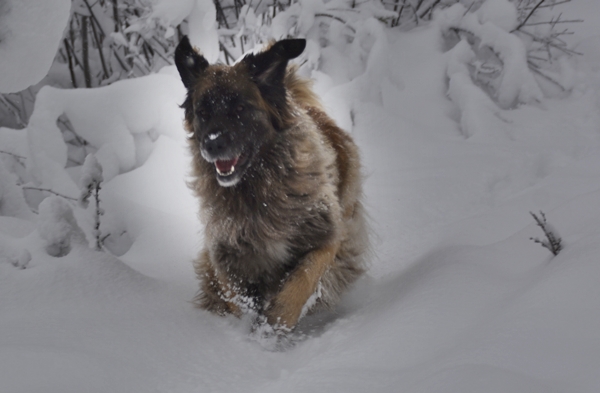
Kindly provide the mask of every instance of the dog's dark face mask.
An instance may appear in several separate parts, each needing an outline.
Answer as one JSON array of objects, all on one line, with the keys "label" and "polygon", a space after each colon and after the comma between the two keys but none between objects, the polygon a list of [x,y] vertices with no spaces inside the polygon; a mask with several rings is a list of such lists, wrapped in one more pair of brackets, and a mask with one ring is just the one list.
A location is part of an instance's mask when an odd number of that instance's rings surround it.
[{"label": "dog's dark face mask", "polygon": [[278,41],[264,52],[248,55],[234,66],[210,65],[205,58],[192,48],[187,37],[183,37],[175,52],[175,63],[188,93],[183,105],[188,131],[195,142],[202,158],[214,166],[214,173],[219,184],[225,187],[236,185],[242,179],[247,170],[258,158],[263,147],[287,128],[287,120],[291,115],[288,106],[284,81],[288,61],[300,55],[304,49],[306,42],[299,39]]}]

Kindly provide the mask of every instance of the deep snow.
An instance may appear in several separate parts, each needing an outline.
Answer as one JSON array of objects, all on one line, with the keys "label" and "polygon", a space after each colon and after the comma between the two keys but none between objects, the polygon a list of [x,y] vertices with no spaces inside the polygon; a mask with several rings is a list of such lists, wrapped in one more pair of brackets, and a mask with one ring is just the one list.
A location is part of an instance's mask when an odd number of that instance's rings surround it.
[{"label": "deep snow", "polygon": [[[600,28],[586,22],[573,40],[585,55],[568,60],[572,89],[568,95],[547,98],[509,110],[482,106],[465,119],[462,101],[474,105],[465,81],[448,93],[450,56],[436,23],[407,32],[370,30],[380,46],[363,75],[340,54],[328,56],[324,70],[343,69],[339,74],[315,73],[317,90],[340,123],[351,131],[362,151],[366,175],[366,204],[372,219],[374,254],[369,274],[348,293],[336,311],[303,319],[293,347],[284,352],[270,352],[249,337],[249,321],[215,317],[190,305],[197,286],[190,263],[203,239],[195,216],[196,203],[185,185],[189,161],[177,106],[183,92],[176,78],[167,75],[131,81],[172,103],[166,113],[154,110],[151,124],[136,128],[136,117],[118,138],[127,139],[137,132],[150,139],[136,147],[147,158],[135,160],[135,169],[107,180],[102,189],[105,228],[113,230],[106,247],[117,256],[93,251],[80,236],[71,236],[68,256],[49,257],[44,229],[30,217],[0,216],[0,390],[8,392],[416,392],[465,393],[597,392],[600,388],[600,263],[600,66]],[[565,248],[556,258],[529,238],[544,236],[528,213],[543,210],[563,239]],[[89,232],[93,221],[92,206],[86,211],[75,211],[74,233]],[[592,17],[600,15],[600,5],[593,0],[576,0],[574,9]],[[128,120],[95,116],[98,131],[104,120],[123,125]],[[126,111],[125,105],[111,100],[106,113]],[[112,97],[110,87],[97,91],[94,101]],[[0,194],[11,188],[3,174]],[[100,137],[98,148],[112,143],[109,137]],[[63,189],[74,192],[77,181]],[[156,90],[157,82],[171,87]],[[131,161],[133,152],[121,156]]]}]

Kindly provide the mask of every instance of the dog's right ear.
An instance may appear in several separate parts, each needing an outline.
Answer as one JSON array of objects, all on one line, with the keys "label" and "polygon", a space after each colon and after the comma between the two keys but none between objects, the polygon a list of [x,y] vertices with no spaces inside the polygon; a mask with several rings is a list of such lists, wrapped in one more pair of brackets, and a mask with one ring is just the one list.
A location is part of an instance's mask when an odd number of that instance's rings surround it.
[{"label": "dog's right ear", "polygon": [[197,79],[201,74],[209,65],[208,61],[191,46],[188,36],[183,36],[176,49],[174,57],[176,66],[184,85],[187,89],[191,89],[194,85]]},{"label": "dog's right ear", "polygon": [[306,46],[306,39],[284,39],[274,43],[266,50],[257,54],[252,54],[246,55],[242,61],[248,65],[251,76],[255,82],[262,86],[266,85],[271,86],[278,86],[282,84],[285,74],[288,61],[297,57],[303,52]]}]

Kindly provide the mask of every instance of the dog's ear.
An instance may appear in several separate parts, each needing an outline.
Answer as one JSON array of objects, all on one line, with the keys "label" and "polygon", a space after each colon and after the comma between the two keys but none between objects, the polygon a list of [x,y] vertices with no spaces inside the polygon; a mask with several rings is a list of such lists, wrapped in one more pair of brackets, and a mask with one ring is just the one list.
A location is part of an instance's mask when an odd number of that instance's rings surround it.
[{"label": "dog's ear", "polygon": [[176,49],[174,57],[176,66],[184,85],[187,89],[191,89],[199,76],[209,65],[208,61],[192,47],[187,36],[183,36]]},{"label": "dog's ear", "polygon": [[258,84],[274,86],[280,84],[283,80],[288,61],[297,57],[303,52],[306,46],[306,39],[285,39],[277,42],[265,51],[260,53],[247,55],[243,60],[247,65],[251,76]]}]

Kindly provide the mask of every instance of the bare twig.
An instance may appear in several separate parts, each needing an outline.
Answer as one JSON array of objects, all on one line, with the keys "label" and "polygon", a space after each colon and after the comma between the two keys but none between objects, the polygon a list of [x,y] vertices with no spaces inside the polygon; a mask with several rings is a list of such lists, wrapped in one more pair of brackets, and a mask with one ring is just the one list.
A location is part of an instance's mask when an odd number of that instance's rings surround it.
[{"label": "bare twig", "polygon": [[230,58],[233,62],[235,61],[235,57],[231,54],[225,46],[220,42],[219,44],[220,50],[224,53],[225,57],[225,60],[228,65],[230,64]]},{"label": "bare twig", "polygon": [[415,8],[415,13],[417,13],[417,12],[420,8],[422,5],[424,1],[425,0],[419,0],[417,4],[414,8]]},{"label": "bare twig", "polygon": [[103,240],[101,236],[100,225],[100,218],[104,213],[100,206],[100,201],[99,194],[101,187],[99,182],[94,182],[95,187],[94,191],[95,205],[95,215],[94,232],[96,240],[96,244],[95,248],[97,252],[102,250]]},{"label": "bare twig", "polygon": [[530,212],[536,223],[542,230],[547,239],[541,240],[538,238],[534,238],[532,237],[529,239],[549,250],[552,254],[556,256],[563,248],[561,243],[562,239],[554,233],[556,231],[551,228],[547,222],[545,214],[541,211],[540,212],[541,218],[532,212]]},{"label": "bare twig", "polygon": [[26,160],[26,157],[10,152],[2,150],[0,150],[0,154],[4,154],[12,156],[18,160],[19,160],[19,163],[22,160]]},{"label": "bare twig", "polygon": [[22,189],[25,190],[35,190],[39,191],[46,192],[59,196],[68,200],[75,201],[76,203],[77,199],[76,198],[70,197],[60,193],[54,191],[50,189],[43,188],[30,186],[23,186]]},{"label": "bare twig", "polygon": [[[21,114],[21,108],[17,108],[19,107],[9,99],[2,94],[0,94],[0,102],[4,104],[11,113],[16,121],[20,126],[25,126],[26,124],[23,120]],[[24,103],[22,95],[21,96],[21,103],[22,107]]]},{"label": "bare twig", "polygon": [[540,68],[532,62],[530,61],[528,62],[529,68],[530,70],[535,73],[549,82],[550,82],[556,86],[564,93],[567,89],[561,84],[553,78],[546,74],[542,72]]},{"label": "bare twig", "polygon": [[66,37],[63,41],[67,55],[68,66],[71,79],[72,86],[77,89],[77,82],[74,70],[72,49],[71,51],[70,45]]},{"label": "bare twig", "polygon": [[553,26],[560,23],[581,23],[585,21],[581,19],[575,19],[573,20],[560,20],[539,22],[533,23],[529,23],[522,26],[532,26],[548,24]]},{"label": "bare twig", "polygon": [[571,2],[571,0],[565,0],[563,1],[557,2],[550,4],[542,5],[537,8],[547,8],[552,7],[563,4]]},{"label": "bare twig", "polygon": [[542,43],[559,50],[567,54],[572,55],[582,55],[582,53],[563,47],[554,43],[549,39],[542,39],[524,30],[519,30],[519,34],[520,33],[524,34],[530,37],[535,41]]},{"label": "bare twig", "polygon": [[343,19],[337,16],[329,14],[323,13],[315,13],[314,17],[324,17],[331,18],[340,22],[354,33],[356,33],[356,29],[353,27],[347,24],[347,22]]},{"label": "bare twig", "polygon": [[515,31],[519,30],[526,24],[529,19],[535,12],[545,1],[546,0],[540,0],[533,8],[525,18],[516,28],[511,31],[511,33]]},{"label": "bare twig", "polygon": [[91,22],[92,31],[94,39],[95,40],[99,55],[103,71],[103,79],[109,77],[110,73],[107,66],[104,56],[103,49],[103,36],[99,35],[96,27],[97,22],[95,16]]},{"label": "bare twig", "polygon": [[118,32],[119,30],[120,23],[119,19],[118,4],[118,0],[112,0],[112,5],[114,24],[114,32]]},{"label": "bare twig", "polygon": [[441,1],[442,0],[435,0],[425,11],[421,13],[420,18],[422,19],[428,14],[430,14],[430,17],[434,9]]},{"label": "bare twig", "polygon": [[[91,20],[91,25],[94,39],[98,48],[100,58],[104,73],[104,78],[107,78],[110,74],[107,67],[104,59],[102,42],[105,35],[102,27],[97,19],[92,7],[87,0],[83,0],[90,14]],[[99,35],[97,29],[98,29],[100,33]]]},{"label": "bare twig", "polygon": [[81,27],[82,49],[82,62],[85,84],[87,88],[91,87],[91,81],[92,83],[89,61],[89,51],[88,28],[88,16],[81,16]]}]

